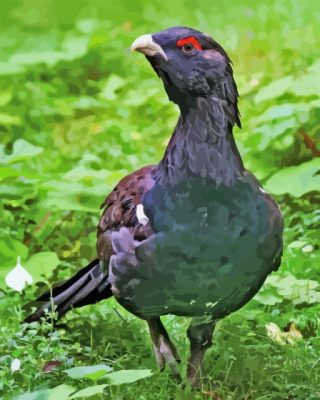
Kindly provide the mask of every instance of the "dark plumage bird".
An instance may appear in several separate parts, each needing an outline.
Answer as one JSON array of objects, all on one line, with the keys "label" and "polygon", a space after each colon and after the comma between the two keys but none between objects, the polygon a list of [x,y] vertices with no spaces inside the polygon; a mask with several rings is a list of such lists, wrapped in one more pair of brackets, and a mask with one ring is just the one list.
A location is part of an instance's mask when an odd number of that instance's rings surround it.
[{"label": "dark plumage bird", "polygon": [[[235,124],[241,127],[237,103],[238,94],[229,57],[220,45],[207,35],[189,28],[174,27],[152,35],[143,35],[134,41],[131,49],[143,53],[161,79],[170,100],[179,106],[181,113],[163,158],[158,164],[144,167],[123,178],[106,199],[98,228],[97,248],[98,258],[68,281],[53,289],[53,301],[60,316],[70,309],[99,301],[114,296],[122,306],[148,323],[157,361],[161,369],[167,363],[177,375],[176,364],[180,357],[160,320],[160,315],[171,314],[194,317],[187,332],[191,347],[187,373],[190,384],[199,384],[199,370],[206,350],[211,346],[213,330],[217,321],[247,303],[257,292],[269,274],[279,267],[282,251],[283,220],[277,204],[261,187],[256,178],[245,169],[234,140],[232,131]],[[27,321],[34,321],[43,316],[45,309],[51,307],[50,296],[47,292],[38,299],[45,302]]]}]

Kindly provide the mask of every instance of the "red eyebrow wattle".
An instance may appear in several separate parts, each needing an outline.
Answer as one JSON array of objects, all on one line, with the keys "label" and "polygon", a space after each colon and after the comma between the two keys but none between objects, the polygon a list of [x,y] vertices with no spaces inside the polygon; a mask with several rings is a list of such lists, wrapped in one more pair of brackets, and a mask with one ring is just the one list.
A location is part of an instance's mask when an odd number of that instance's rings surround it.
[{"label": "red eyebrow wattle", "polygon": [[181,47],[187,44],[191,44],[198,50],[202,50],[202,47],[198,40],[195,37],[191,36],[189,37],[188,37],[178,40],[176,43],[178,47]]}]

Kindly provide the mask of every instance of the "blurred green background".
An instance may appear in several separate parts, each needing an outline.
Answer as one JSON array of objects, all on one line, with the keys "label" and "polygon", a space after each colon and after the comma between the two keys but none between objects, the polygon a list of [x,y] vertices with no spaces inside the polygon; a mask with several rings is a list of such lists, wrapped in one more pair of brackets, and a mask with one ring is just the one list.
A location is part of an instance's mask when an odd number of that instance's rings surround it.
[{"label": "blurred green background", "polygon": [[[8,399],[20,392],[37,389],[45,396],[58,396],[47,390],[61,384],[87,389],[98,398],[132,399],[209,398],[213,391],[224,399],[320,399],[319,326],[320,275],[319,230],[320,145],[320,62],[319,47],[320,6],[318,1],[178,1],[62,1],[36,0],[12,1],[0,0],[0,7],[0,265],[0,313],[2,322],[0,332],[0,389]],[[201,393],[182,392],[166,373],[157,373],[144,323],[133,318],[111,301],[70,313],[65,319],[68,325],[66,330],[36,325],[31,332],[18,325],[24,314],[20,307],[45,288],[44,279],[51,282],[69,276],[95,256],[95,228],[98,222],[100,203],[121,177],[142,165],[159,162],[178,116],[178,108],[168,101],[161,82],[141,55],[129,53],[130,44],[138,35],[155,32],[174,25],[189,26],[208,33],[223,45],[233,61],[235,78],[238,84],[243,129],[233,132],[247,168],[254,172],[269,192],[277,199],[285,216],[285,252],[282,267],[265,285],[262,291],[246,307],[224,320],[215,334],[216,345],[207,355],[208,378]],[[155,376],[137,383],[106,387],[103,395],[94,393],[97,383],[84,378],[75,382],[62,371],[68,367],[107,363],[114,369],[151,368]],[[7,289],[3,279],[16,263],[18,254],[37,283],[20,295]],[[166,316],[166,322],[185,359],[188,348],[184,332],[187,322]],[[50,360],[58,360],[62,364],[50,374],[41,373],[41,367]],[[289,342],[296,329],[283,330],[292,320],[297,324],[303,340]],[[280,327],[278,335],[266,335],[265,325],[271,321]],[[11,374],[10,365],[13,358],[21,358],[22,370]],[[67,398],[72,391],[60,386],[59,399]]]}]

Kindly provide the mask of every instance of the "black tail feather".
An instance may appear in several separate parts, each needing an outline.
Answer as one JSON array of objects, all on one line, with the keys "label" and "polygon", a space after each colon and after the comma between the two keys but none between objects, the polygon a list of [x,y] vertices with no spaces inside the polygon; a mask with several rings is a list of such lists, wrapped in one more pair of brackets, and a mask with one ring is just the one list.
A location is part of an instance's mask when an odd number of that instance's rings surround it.
[{"label": "black tail feather", "polygon": [[103,272],[99,260],[94,260],[87,266],[82,269],[75,275],[65,282],[40,296],[37,300],[44,302],[34,313],[27,317],[24,321],[30,323],[38,320],[45,315],[45,310],[51,310],[53,305],[55,306],[55,310],[58,314],[58,317],[60,317],[72,308],[80,307],[85,305],[92,304],[112,296],[111,285],[108,280],[108,276]]}]

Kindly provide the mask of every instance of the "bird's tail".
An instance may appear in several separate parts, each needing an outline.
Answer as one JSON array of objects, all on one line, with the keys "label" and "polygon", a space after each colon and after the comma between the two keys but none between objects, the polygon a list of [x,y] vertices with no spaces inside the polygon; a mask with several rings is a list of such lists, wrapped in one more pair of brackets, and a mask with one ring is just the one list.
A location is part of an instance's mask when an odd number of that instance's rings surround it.
[{"label": "bird's tail", "polygon": [[108,280],[108,276],[103,272],[99,260],[95,260],[82,269],[75,275],[71,278],[58,286],[40,296],[37,300],[43,303],[35,312],[27,317],[24,321],[30,323],[38,320],[45,315],[46,310],[51,310],[54,306],[54,311],[58,313],[58,318],[60,317],[72,308],[80,307],[85,305],[92,304],[112,296],[111,285]]}]

